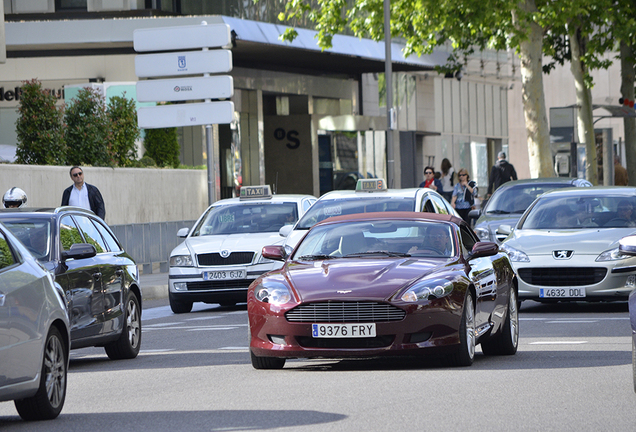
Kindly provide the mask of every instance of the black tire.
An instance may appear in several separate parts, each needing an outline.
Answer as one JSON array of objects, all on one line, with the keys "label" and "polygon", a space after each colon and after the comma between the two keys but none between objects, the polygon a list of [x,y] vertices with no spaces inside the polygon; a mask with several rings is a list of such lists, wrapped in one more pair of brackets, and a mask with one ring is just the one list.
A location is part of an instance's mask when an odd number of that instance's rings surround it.
[{"label": "black tire", "polygon": [[488,356],[495,355],[513,355],[517,352],[519,333],[518,306],[516,292],[511,288],[509,299],[506,317],[503,325],[498,333],[487,340],[481,342],[481,346],[483,354]]},{"label": "black tire", "polygon": [[68,355],[68,348],[66,348],[58,328],[52,327],[48,333],[45,345],[42,366],[41,378],[39,387],[35,395],[31,397],[14,401],[15,406],[21,418],[28,421],[37,420],[48,420],[56,418],[62,410],[65,400],[67,381]]},{"label": "black tire", "polygon": [[284,367],[286,360],[285,358],[269,357],[260,357],[256,356],[250,351],[252,366],[256,369],[281,369]]},{"label": "black tire", "polygon": [[142,332],[141,323],[141,311],[139,305],[139,301],[137,297],[133,292],[129,292],[125,307],[124,322],[121,335],[117,341],[104,346],[106,353],[110,359],[116,360],[127,359],[132,359],[137,357],[140,349]]},{"label": "black tire", "polygon": [[192,311],[193,302],[184,301],[176,300],[173,296],[169,295],[169,301],[171,309],[175,314],[188,313]]},{"label": "black tire", "polygon": [[449,362],[455,366],[470,366],[474,363],[476,339],[475,332],[475,308],[473,294],[468,289],[466,296],[459,331],[460,345],[457,351],[449,356]]}]

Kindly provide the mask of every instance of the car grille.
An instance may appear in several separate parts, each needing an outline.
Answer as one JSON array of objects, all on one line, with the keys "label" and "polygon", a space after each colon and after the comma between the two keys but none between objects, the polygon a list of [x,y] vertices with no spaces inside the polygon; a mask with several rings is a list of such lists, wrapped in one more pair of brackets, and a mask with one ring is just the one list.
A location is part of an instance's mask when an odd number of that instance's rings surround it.
[{"label": "car grille", "polygon": [[607,268],[586,268],[576,267],[572,268],[564,267],[557,267],[555,268],[525,268],[519,269],[518,274],[524,282],[532,285],[547,286],[575,286],[590,285],[598,283],[603,280],[607,272]]},{"label": "car grille", "polygon": [[248,280],[244,279],[239,280],[229,280],[209,281],[205,281],[187,282],[187,288],[189,291],[204,290],[212,290],[235,289],[247,289],[253,280],[251,279]]},{"label": "car grille", "polygon": [[393,335],[385,335],[369,338],[316,338],[300,336],[296,337],[298,344],[306,348],[350,348],[354,349],[375,348],[381,348],[389,346],[393,343],[395,336]]},{"label": "car grille", "polygon": [[197,255],[199,265],[204,266],[219,266],[230,265],[247,264],[251,263],[255,252],[233,252],[226,258],[221,257],[220,253],[213,253],[201,254]]},{"label": "car grille", "polygon": [[324,302],[322,303],[312,303],[299,305],[285,314],[287,320],[291,322],[334,323],[348,323],[379,322],[398,321],[403,319],[406,313],[405,311],[390,304],[374,302]]}]

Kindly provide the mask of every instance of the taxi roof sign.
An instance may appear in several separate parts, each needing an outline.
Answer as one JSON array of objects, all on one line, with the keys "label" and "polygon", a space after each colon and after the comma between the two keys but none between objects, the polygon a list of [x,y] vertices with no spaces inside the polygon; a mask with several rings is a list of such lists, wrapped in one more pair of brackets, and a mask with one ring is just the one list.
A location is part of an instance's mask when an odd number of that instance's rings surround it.
[{"label": "taxi roof sign", "polygon": [[356,186],[356,191],[366,192],[381,191],[387,190],[386,181],[382,178],[376,178],[374,179],[358,179]]},{"label": "taxi roof sign", "polygon": [[245,186],[241,187],[240,192],[240,200],[249,199],[257,199],[272,198],[271,190],[269,185],[262,185],[258,186]]}]

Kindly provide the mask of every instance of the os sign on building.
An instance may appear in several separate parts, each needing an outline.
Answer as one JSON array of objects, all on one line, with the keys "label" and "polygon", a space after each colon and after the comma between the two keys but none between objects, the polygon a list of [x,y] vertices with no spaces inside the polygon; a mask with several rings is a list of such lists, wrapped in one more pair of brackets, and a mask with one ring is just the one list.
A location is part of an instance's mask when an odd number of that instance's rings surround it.
[{"label": "os sign on building", "polygon": [[230,27],[226,24],[205,25],[142,29],[135,30],[133,35],[134,49],[138,52],[184,50],[202,48],[202,51],[180,51],[138,55],[135,59],[135,67],[136,75],[141,78],[174,77],[169,79],[156,79],[137,82],[137,100],[141,102],[151,102],[205,100],[201,103],[190,103],[138,108],[138,124],[143,129],[232,123],[234,106],[232,101],[211,101],[215,99],[230,99],[233,95],[233,81],[230,75],[209,75],[230,72],[232,68],[232,58],[231,51],[224,49],[207,50],[210,48],[221,48],[231,44]]}]

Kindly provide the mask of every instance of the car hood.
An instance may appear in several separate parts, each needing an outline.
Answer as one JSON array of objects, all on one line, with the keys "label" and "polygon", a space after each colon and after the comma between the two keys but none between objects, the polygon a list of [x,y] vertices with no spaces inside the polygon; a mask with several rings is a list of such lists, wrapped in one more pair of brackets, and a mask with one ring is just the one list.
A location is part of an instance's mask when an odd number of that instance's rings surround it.
[{"label": "car hood", "polygon": [[597,255],[607,250],[618,247],[618,241],[623,237],[636,232],[635,228],[617,228],[605,229],[591,228],[589,229],[551,230],[536,230],[530,229],[514,230],[512,238],[504,242],[504,244],[524,252],[528,255],[541,255],[550,254],[555,250],[574,250],[578,254],[586,254]]},{"label": "car hood", "polygon": [[192,253],[196,255],[206,253],[219,252],[222,250],[228,250],[229,252],[240,251],[254,251],[260,255],[263,246],[270,245],[281,244],[284,239],[276,232],[269,232],[267,233],[244,233],[224,235],[217,235],[189,237],[172,251],[171,255],[178,255]]},{"label": "car hood", "polygon": [[480,216],[475,225],[475,228],[487,228],[490,232],[494,233],[499,226],[503,224],[507,224],[513,227],[515,226],[522,215],[518,214],[510,215],[512,214],[501,214],[493,215],[489,214]]},{"label": "car hood", "polygon": [[372,259],[348,258],[308,262],[291,261],[283,267],[282,272],[291,282],[302,302],[310,302],[332,300],[368,300],[383,301],[388,299],[397,291],[421,278],[431,277],[435,274],[444,272],[453,260],[445,259],[379,258]]}]

